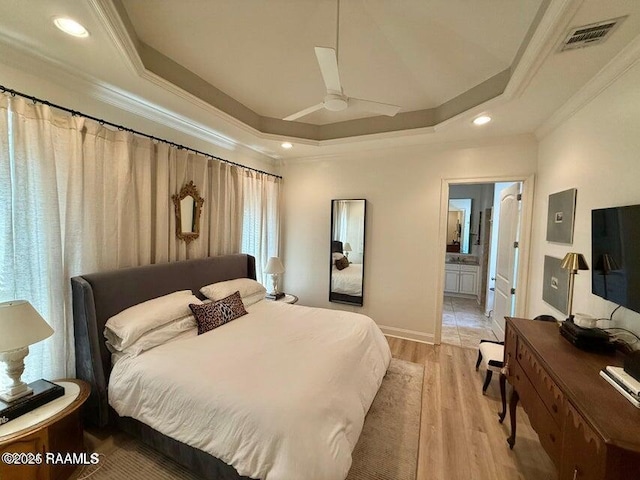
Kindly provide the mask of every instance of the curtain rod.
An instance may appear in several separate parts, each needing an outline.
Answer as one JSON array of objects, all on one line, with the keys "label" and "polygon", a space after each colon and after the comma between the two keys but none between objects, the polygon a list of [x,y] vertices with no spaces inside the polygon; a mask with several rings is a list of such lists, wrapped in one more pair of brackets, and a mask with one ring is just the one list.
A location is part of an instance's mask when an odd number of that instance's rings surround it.
[{"label": "curtain rod", "polygon": [[74,116],[79,116],[90,119],[97,122],[101,125],[107,125],[116,128],[120,131],[124,131],[156,141],[164,143],[181,150],[186,150],[201,155],[210,159],[213,159],[242,168],[277,178],[282,179],[282,176],[274,174],[268,172],[244,165],[192,148],[164,139],[151,135],[117,124],[53,103],[0,85],[0,91],[3,93],[8,93],[13,97],[18,96],[30,100],[35,104],[38,103],[64,111]]}]

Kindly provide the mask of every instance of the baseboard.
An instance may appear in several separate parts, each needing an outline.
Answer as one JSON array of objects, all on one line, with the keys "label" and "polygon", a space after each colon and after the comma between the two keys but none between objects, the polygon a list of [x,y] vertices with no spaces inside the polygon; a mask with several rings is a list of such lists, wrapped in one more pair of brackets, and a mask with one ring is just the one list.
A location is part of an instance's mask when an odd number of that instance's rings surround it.
[{"label": "baseboard", "polygon": [[414,341],[427,344],[435,344],[435,339],[433,334],[426,334],[421,332],[405,329],[380,325],[379,326],[380,328],[385,335],[397,338]]}]

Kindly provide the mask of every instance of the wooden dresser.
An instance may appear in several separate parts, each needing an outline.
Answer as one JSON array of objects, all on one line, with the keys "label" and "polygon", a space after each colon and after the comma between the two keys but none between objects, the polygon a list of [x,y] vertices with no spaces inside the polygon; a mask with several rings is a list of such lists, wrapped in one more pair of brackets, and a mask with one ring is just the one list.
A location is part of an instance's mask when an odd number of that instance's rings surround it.
[{"label": "wooden dresser", "polygon": [[579,350],[561,337],[557,323],[507,317],[505,337],[505,364],[507,379],[513,387],[509,408],[511,416],[512,433],[508,440],[512,448],[515,442],[515,420],[516,404],[520,401],[540,439],[542,445],[558,468],[560,480],[640,479],[640,412],[599,375],[600,370],[607,365],[622,365],[622,357],[592,353]]}]

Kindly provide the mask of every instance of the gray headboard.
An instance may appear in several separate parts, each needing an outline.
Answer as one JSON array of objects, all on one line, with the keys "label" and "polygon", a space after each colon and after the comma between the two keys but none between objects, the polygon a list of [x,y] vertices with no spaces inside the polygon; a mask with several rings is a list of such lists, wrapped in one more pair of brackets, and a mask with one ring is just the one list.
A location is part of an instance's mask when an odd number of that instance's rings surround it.
[{"label": "gray headboard", "polygon": [[103,332],[106,321],[112,316],[136,304],[179,290],[191,290],[197,295],[200,288],[211,283],[239,278],[249,278],[256,279],[255,258],[249,255],[238,254],[129,268],[80,276],[71,279],[73,300],[73,310],[77,377],[91,384],[91,394],[85,406],[85,417],[91,423],[100,426],[107,425],[109,418],[109,408],[107,394],[108,381],[111,370],[111,355],[106,347]]}]

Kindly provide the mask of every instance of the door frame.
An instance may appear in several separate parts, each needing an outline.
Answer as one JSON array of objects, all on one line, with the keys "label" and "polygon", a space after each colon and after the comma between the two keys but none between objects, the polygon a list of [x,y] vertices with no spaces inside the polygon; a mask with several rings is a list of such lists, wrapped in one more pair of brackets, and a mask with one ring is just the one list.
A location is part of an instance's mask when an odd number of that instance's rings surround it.
[{"label": "door frame", "polygon": [[518,272],[516,277],[518,293],[516,298],[515,315],[519,317],[525,317],[528,305],[528,284],[534,199],[535,173],[524,176],[515,175],[463,178],[442,178],[441,183],[441,196],[440,213],[438,263],[435,301],[437,318],[434,335],[434,341],[438,346],[441,342],[446,251],[446,240],[449,193],[450,185],[465,184],[480,184],[504,182],[522,182],[522,205],[519,232],[519,251],[517,268]]}]

